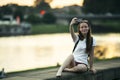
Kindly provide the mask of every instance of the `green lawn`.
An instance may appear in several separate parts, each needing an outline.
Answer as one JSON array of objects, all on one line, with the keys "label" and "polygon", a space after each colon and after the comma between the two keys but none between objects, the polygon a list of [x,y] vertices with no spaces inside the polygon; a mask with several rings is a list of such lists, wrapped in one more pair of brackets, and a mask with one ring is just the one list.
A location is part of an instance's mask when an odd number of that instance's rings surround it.
[{"label": "green lawn", "polygon": [[69,27],[64,25],[50,24],[39,24],[37,25],[33,25],[32,28],[32,34],[42,34],[55,33],[65,33],[69,31]]}]

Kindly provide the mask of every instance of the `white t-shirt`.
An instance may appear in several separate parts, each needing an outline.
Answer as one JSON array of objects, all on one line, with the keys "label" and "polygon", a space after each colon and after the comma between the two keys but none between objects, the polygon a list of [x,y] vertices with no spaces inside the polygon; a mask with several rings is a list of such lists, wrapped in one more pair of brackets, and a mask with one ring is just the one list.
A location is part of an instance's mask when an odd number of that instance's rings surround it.
[{"label": "white t-shirt", "polygon": [[[82,40],[79,40],[79,41],[73,53],[74,59],[76,62],[83,63],[87,65],[88,65],[88,53],[84,52],[86,51],[86,39]],[[92,46],[96,46],[96,42],[94,38],[93,37],[93,42]],[[75,42],[74,42],[75,44],[78,40],[79,39],[77,35],[77,38]]]}]

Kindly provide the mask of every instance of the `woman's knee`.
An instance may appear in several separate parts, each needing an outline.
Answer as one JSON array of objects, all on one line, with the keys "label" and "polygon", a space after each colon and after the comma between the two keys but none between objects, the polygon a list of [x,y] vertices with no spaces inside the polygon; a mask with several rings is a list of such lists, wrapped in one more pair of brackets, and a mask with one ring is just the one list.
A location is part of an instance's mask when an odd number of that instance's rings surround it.
[{"label": "woman's knee", "polygon": [[73,58],[73,56],[74,55],[70,54],[69,57]]},{"label": "woman's knee", "polygon": [[70,55],[69,54],[68,59],[73,60],[74,60],[74,59],[73,55]]}]

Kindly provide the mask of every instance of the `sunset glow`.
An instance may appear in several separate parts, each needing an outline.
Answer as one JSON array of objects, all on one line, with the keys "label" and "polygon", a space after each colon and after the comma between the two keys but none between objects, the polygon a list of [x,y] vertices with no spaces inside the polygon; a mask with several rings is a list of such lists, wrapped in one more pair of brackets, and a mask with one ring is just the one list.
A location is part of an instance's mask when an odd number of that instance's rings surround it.
[{"label": "sunset glow", "polygon": [[0,6],[6,5],[9,4],[17,4],[21,6],[33,6],[34,4],[34,0],[0,0]]},{"label": "sunset glow", "polygon": [[[46,2],[51,2],[49,3],[52,9],[53,8],[61,8],[65,6],[77,5],[82,6],[83,2],[83,0],[58,0],[48,1],[46,0]],[[3,6],[9,4],[17,4],[21,6],[34,6],[34,1],[36,0],[0,0],[0,6]]]},{"label": "sunset glow", "polygon": [[83,0],[53,0],[50,4],[51,8],[61,8],[65,6],[77,5],[82,6],[83,4]]}]

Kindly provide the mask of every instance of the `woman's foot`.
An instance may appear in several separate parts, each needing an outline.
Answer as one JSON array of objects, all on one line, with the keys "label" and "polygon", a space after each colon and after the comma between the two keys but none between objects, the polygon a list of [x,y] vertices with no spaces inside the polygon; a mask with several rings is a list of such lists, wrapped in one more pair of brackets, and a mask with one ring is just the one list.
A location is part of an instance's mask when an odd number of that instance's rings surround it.
[{"label": "woman's foot", "polygon": [[70,71],[70,69],[68,68],[66,68],[62,71]]},{"label": "woman's foot", "polygon": [[56,75],[56,77],[61,77],[61,73],[58,72]]}]

